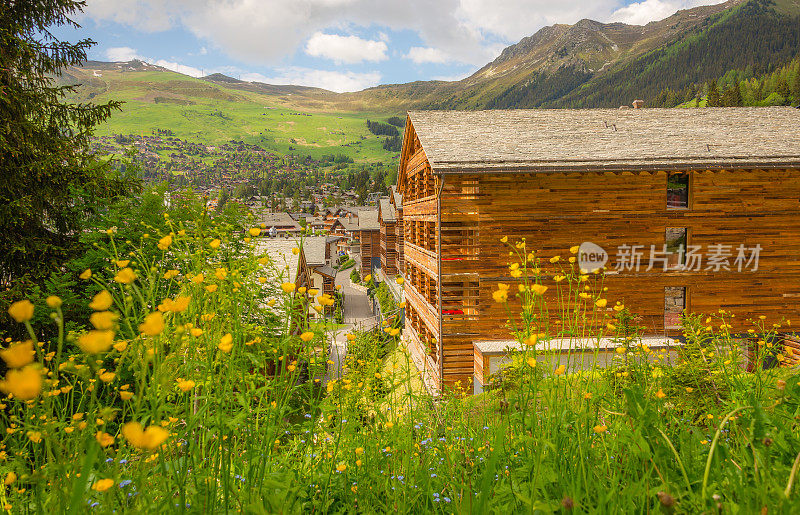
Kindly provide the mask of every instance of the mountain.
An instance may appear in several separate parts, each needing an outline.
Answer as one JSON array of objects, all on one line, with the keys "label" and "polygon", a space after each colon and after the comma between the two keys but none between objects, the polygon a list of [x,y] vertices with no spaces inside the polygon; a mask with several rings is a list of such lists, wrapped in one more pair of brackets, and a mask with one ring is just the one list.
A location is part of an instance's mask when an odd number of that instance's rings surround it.
[{"label": "mountain", "polygon": [[496,59],[460,82],[423,81],[374,87],[359,92],[339,94],[313,87],[274,85],[243,81],[217,73],[197,79],[139,61],[120,63],[87,62],[84,66],[71,68],[59,79],[66,84],[83,84],[75,93],[75,100],[125,100],[124,112],[113,117],[101,131],[135,133],[169,127],[180,136],[213,143],[237,138],[281,152],[301,151],[313,155],[339,150],[357,160],[383,160],[390,156],[382,149],[383,141],[366,131],[366,119],[380,119],[412,109],[585,108],[625,106],[638,97],[650,105],[675,105],[702,95],[705,83],[736,70],[739,77],[754,77],[772,72],[800,54],[800,0],[729,0],[724,3],[680,11],[665,19],[642,26],[582,20],[573,25],[551,25],[505,49]]}]

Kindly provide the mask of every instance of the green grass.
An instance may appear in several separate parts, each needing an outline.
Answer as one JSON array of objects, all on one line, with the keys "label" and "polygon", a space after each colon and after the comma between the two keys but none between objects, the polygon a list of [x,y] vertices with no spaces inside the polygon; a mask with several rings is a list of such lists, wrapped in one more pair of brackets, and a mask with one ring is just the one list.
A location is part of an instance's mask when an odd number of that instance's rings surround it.
[{"label": "green grass", "polygon": [[[262,146],[280,154],[297,153],[318,158],[324,154],[344,154],[359,162],[390,162],[393,155],[382,148],[383,140],[367,131],[366,119],[385,119],[390,113],[343,111],[321,101],[315,109],[304,104],[292,105],[290,97],[264,94],[235,89],[170,72],[134,72],[102,71],[102,77],[86,77],[77,99],[98,102],[117,100],[125,102],[121,112],[116,113],[95,132],[99,136],[117,134],[149,135],[153,129],[171,129],[178,138],[213,145],[235,140]],[[166,103],[155,99],[170,99]]]}]

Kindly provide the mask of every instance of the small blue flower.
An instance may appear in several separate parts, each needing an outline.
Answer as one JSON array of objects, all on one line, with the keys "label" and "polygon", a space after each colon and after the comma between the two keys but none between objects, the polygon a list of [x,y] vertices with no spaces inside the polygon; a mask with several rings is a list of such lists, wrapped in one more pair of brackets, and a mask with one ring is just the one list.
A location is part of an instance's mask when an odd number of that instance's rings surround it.
[{"label": "small blue flower", "polygon": [[123,480],[119,482],[119,488],[123,488],[131,484],[133,482],[130,480]]}]

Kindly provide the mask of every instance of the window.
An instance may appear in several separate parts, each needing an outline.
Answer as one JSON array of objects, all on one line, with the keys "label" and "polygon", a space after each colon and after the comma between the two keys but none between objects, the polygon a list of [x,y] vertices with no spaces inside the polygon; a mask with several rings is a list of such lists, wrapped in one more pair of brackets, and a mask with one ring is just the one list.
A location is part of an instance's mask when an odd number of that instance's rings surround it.
[{"label": "window", "polygon": [[664,324],[664,328],[668,330],[673,329],[680,329],[683,313],[686,308],[687,287],[665,287],[665,301]]},{"label": "window", "polygon": [[689,174],[685,173],[669,173],[667,176],[667,209],[689,209]]},{"label": "window", "polygon": [[688,228],[666,228],[665,239],[666,248],[668,253],[668,259],[667,261],[668,269],[673,270],[678,269],[686,264],[686,251],[688,243]]}]

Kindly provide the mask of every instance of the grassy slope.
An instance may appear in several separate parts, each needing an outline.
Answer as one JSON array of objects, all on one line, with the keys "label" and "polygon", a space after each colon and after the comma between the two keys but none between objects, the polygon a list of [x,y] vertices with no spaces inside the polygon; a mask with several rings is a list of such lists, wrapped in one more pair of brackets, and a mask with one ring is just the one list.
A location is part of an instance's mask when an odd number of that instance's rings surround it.
[{"label": "grassy slope", "polygon": [[83,84],[76,99],[97,102],[120,100],[125,102],[122,112],[115,113],[109,121],[98,129],[97,135],[127,134],[148,135],[154,129],[171,129],[179,138],[210,144],[218,144],[234,139],[256,144],[281,153],[297,152],[314,157],[334,153],[346,154],[358,161],[389,162],[393,155],[382,149],[383,139],[370,134],[365,125],[366,118],[383,119],[388,113],[341,111],[321,103],[318,108],[298,107],[289,96],[271,95],[238,90],[167,71],[145,71],[127,72],[102,70],[102,77],[94,77],[89,70],[72,70],[73,75]]}]

